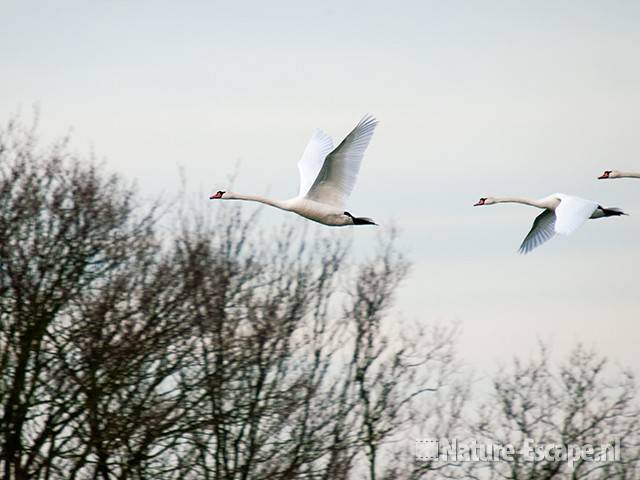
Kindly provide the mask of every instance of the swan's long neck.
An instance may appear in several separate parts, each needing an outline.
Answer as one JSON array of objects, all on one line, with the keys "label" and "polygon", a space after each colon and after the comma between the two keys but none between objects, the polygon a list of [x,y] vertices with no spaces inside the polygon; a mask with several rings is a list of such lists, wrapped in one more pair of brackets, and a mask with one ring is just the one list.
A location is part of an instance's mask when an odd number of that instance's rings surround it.
[{"label": "swan's long neck", "polygon": [[262,203],[268,205],[284,210],[289,210],[288,206],[284,202],[257,195],[252,195],[233,193],[233,197],[231,199],[250,201]]},{"label": "swan's long neck", "polygon": [[545,209],[551,207],[545,203],[545,202],[516,197],[501,197],[494,199],[494,203],[517,203],[532,206],[538,208]]},{"label": "swan's long neck", "polygon": [[640,173],[634,172],[619,172],[619,173],[618,177],[623,178],[640,178]]}]

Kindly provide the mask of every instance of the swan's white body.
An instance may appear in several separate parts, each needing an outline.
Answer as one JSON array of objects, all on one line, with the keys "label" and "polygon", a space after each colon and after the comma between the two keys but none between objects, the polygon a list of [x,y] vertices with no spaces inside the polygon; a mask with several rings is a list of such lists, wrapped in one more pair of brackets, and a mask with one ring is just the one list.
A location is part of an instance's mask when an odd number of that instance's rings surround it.
[{"label": "swan's white body", "polygon": [[345,210],[346,202],[355,185],[363,155],[371,139],[378,122],[374,117],[366,115],[338,146],[334,149],[331,138],[319,129],[315,131],[306,147],[298,164],[300,176],[300,186],[298,196],[284,201],[274,200],[255,195],[245,195],[232,192],[219,191],[209,199],[232,199],[258,202],[296,213],[310,220],[330,226],[337,226],[375,224],[371,219],[364,217],[355,217]]},{"label": "swan's white body", "polygon": [[598,179],[605,179],[628,178],[640,178],[640,173],[634,172],[625,172],[617,170],[606,170]]},{"label": "swan's white body", "polygon": [[328,204],[315,201],[305,197],[295,197],[287,202],[289,207],[288,210],[294,212],[303,217],[327,225],[338,226],[354,224],[345,219],[345,215],[343,210]]},{"label": "swan's white body", "polygon": [[481,198],[475,206],[503,203],[518,203],[532,206],[545,210],[535,219],[530,231],[522,242],[519,252],[525,254],[549,240],[556,234],[569,235],[583,225],[586,220],[613,216],[626,215],[618,208],[605,208],[592,201],[560,193],[557,193],[539,200],[531,200],[511,197],[497,198]]}]

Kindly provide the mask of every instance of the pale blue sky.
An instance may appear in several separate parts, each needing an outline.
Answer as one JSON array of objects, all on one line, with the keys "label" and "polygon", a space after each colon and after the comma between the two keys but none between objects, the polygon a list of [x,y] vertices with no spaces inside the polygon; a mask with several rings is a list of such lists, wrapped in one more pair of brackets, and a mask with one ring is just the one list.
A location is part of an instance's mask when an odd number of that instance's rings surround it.
[{"label": "pale blue sky", "polygon": [[[117,1],[9,2],[0,2],[0,121],[21,110],[29,115],[33,103],[40,105],[42,131],[52,138],[73,128],[74,147],[83,152],[93,147],[112,169],[137,180],[145,195],[173,194],[178,190],[177,165],[183,166],[192,191],[226,188],[226,179],[240,161],[235,190],[287,198],[297,193],[297,161],[314,127],[324,128],[338,142],[365,112],[375,114],[381,122],[369,150],[349,210],[396,226],[415,266],[398,300],[405,316],[433,322],[462,321],[461,357],[473,365],[488,366],[511,355],[533,351],[539,338],[551,341],[560,354],[580,340],[616,360],[640,368],[636,345],[640,341],[638,279],[640,224],[640,181],[597,182],[595,178],[604,168],[640,169],[640,3],[632,1],[440,2],[233,2]],[[515,253],[538,211],[521,206],[470,207],[482,195],[516,195],[537,198],[556,192],[575,194],[630,211],[630,217],[591,221],[570,238],[557,238],[525,257]],[[330,234],[352,237],[355,247],[371,245],[374,230],[335,230]],[[264,209],[264,222],[279,222],[284,212]]]}]

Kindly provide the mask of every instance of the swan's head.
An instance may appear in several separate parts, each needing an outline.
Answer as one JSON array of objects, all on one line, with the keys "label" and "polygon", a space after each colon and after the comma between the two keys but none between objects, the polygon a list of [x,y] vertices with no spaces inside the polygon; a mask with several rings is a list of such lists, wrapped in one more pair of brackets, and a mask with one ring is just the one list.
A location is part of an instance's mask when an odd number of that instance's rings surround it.
[{"label": "swan's head", "polygon": [[231,192],[221,191],[217,191],[217,192],[210,196],[209,199],[228,199],[233,198]]},{"label": "swan's head", "polygon": [[496,203],[494,198],[492,197],[481,197],[474,205],[474,206],[478,206],[491,205],[495,203]]},{"label": "swan's head", "polygon": [[597,178],[600,179],[609,179],[618,178],[622,175],[621,174],[618,170],[606,170],[602,175]]}]

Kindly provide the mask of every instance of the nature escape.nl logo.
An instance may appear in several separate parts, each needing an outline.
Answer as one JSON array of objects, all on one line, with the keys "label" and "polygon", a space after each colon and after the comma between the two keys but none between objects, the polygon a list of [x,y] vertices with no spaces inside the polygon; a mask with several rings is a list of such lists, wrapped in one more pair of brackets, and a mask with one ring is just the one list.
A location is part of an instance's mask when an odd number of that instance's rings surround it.
[{"label": "nature escape.nl logo", "polygon": [[510,462],[517,458],[519,461],[538,462],[543,461],[566,462],[571,470],[578,461],[591,462],[615,462],[620,461],[620,439],[614,439],[610,442],[602,445],[585,444],[581,445],[573,444],[568,445],[539,443],[532,439],[525,439],[518,448],[512,444],[497,444],[473,440],[461,441],[454,439],[440,438],[442,439],[416,439],[416,459],[421,461],[464,462]]}]

